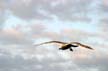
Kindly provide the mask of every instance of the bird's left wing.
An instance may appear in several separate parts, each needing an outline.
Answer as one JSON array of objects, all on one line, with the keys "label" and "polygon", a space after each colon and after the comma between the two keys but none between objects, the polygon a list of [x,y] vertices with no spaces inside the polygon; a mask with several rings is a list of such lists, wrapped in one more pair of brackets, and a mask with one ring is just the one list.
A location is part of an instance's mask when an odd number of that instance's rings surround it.
[{"label": "bird's left wing", "polygon": [[78,42],[72,42],[70,43],[74,45],[75,43],[78,47],[79,46],[86,48],[93,50],[94,49],[89,46],[82,44]]},{"label": "bird's left wing", "polygon": [[55,43],[63,44],[67,44],[67,43],[59,41],[47,41],[49,42],[45,42],[38,44],[34,45],[37,46],[39,46],[44,44]]}]

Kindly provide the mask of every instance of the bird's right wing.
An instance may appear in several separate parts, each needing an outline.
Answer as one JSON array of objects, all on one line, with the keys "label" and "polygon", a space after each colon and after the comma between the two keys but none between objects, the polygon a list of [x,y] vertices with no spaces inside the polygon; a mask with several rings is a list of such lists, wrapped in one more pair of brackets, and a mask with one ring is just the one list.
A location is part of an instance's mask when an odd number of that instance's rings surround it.
[{"label": "bird's right wing", "polygon": [[94,49],[89,46],[82,44],[78,42],[71,42],[71,44],[75,44],[82,47],[87,48],[92,50]]},{"label": "bird's right wing", "polygon": [[37,44],[34,46],[39,46],[45,44],[54,43],[63,44],[67,44],[67,43],[59,41],[48,41],[50,42],[39,43],[41,44]]},{"label": "bird's right wing", "polygon": [[81,46],[85,48],[87,48],[93,50],[95,50],[89,46],[82,44],[78,44]]}]

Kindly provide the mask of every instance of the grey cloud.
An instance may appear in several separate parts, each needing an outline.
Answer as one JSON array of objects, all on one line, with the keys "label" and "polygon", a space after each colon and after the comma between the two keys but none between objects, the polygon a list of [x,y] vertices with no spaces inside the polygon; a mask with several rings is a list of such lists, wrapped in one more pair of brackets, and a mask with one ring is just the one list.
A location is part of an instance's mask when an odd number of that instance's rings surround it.
[{"label": "grey cloud", "polygon": [[106,56],[108,55],[107,53],[105,53],[99,52],[98,55],[95,56],[95,54],[92,56],[94,57],[88,58],[89,56],[86,57],[86,58],[78,60],[77,59],[75,60],[76,64],[80,67],[84,68],[88,67],[86,68],[95,68],[99,70],[97,71],[107,71],[108,70],[107,66],[108,66],[107,58],[108,59]]},{"label": "grey cloud", "polygon": [[14,4],[13,2],[13,5],[11,5],[10,9],[14,15],[19,16],[21,18],[27,19],[30,18],[34,17],[36,13],[35,12],[35,8],[34,10],[35,5],[34,7],[31,5],[28,6],[21,1],[22,2],[19,2],[16,0]]},{"label": "grey cloud", "polygon": [[[38,25],[34,24],[33,25],[29,25],[29,28],[31,28],[31,30],[27,32],[21,32],[24,30],[21,28],[19,28],[18,30],[14,29],[15,31],[20,33],[16,34],[9,33],[1,31],[0,32],[0,42],[2,45],[0,44],[0,70],[3,71],[43,71],[82,71],[80,70],[86,71],[90,69],[94,69],[97,68],[98,70],[99,71],[107,71],[108,62],[106,61],[108,60],[107,56],[108,56],[106,52],[101,54],[100,52],[100,57],[95,58],[95,53],[92,55],[90,55],[94,57],[90,58],[80,59],[73,60],[72,58],[68,59],[63,58],[63,56],[58,54],[60,52],[55,49],[43,48],[38,47],[38,49],[33,46],[32,47],[32,43],[31,39],[44,38],[48,38],[56,40],[63,40],[78,41],[82,41],[87,42],[87,38],[91,37],[95,36],[96,33],[94,34],[78,30],[71,29],[67,30],[66,29],[61,31],[60,33],[50,32],[44,31],[48,28],[45,27],[45,25],[39,25],[40,23]],[[16,16],[17,16],[23,19],[46,19],[47,16],[49,18],[51,14],[58,16],[61,19],[75,20],[78,19],[78,21],[91,21],[91,17],[90,19],[87,15],[91,13],[92,8],[89,8],[92,3],[96,3],[92,0],[78,0],[74,1],[69,0],[65,3],[64,4],[60,3],[56,6],[51,6],[51,1],[47,0],[46,1],[42,0],[31,0],[31,1],[27,3],[25,0],[25,2],[22,0],[11,0],[13,1],[9,6],[9,10]],[[100,27],[103,29],[106,28],[107,30],[107,18],[104,22],[105,24],[102,23]],[[3,17],[5,16],[3,15],[6,8],[8,9],[6,6],[3,6],[3,8],[0,8],[1,12],[0,16],[4,16]],[[17,46],[15,46],[19,49],[14,50],[14,48],[8,46],[10,44],[17,44]],[[102,7],[101,12],[102,16],[104,12],[107,12],[106,7],[104,10]],[[3,45],[7,45],[7,50],[6,52],[5,50],[6,46],[2,46]],[[41,55],[43,57],[42,60],[39,60],[39,55],[41,59]],[[24,56],[26,56],[31,59],[25,59]],[[41,14],[39,11],[40,9],[43,10]],[[42,13],[48,13],[48,15],[45,15]],[[52,54],[52,56],[51,57],[47,54]],[[72,55],[69,56],[73,55],[74,59],[75,58],[74,54],[70,54]],[[92,13],[93,12],[96,11],[93,9]],[[2,2],[3,0],[1,0],[0,5]],[[24,27],[22,28],[26,28],[28,27]],[[56,58],[55,60],[52,58]],[[98,11],[100,10],[95,9]],[[3,2],[3,3],[7,3],[5,2]],[[20,32],[19,30],[19,29],[21,30]],[[71,33],[75,32],[74,33],[74,34]],[[86,37],[86,40],[83,39],[85,39]],[[23,44],[24,46],[21,45]],[[30,24],[32,24],[31,22]],[[1,25],[3,25],[2,23]],[[64,35],[63,33],[64,31]],[[106,45],[105,47],[107,47]],[[67,39],[64,39],[65,38]],[[92,45],[92,42],[91,43]],[[12,51],[9,51],[10,50]],[[14,55],[16,56],[13,56]],[[33,56],[35,57],[32,57]]]},{"label": "grey cloud", "polygon": [[[24,0],[22,1],[20,0],[20,2],[17,0],[12,0],[9,2],[3,2],[5,3],[9,6],[7,7],[6,8],[6,9],[11,11],[13,15],[17,16],[23,19],[29,20],[34,19],[51,19],[49,20],[53,19],[52,15],[54,15],[58,17],[59,19],[64,20],[77,21],[86,22],[90,22],[95,18],[88,17],[92,15],[88,15],[91,14],[99,14],[101,11],[102,16],[104,13],[105,11],[106,13],[107,6],[104,5],[97,0],[76,0],[78,1],[70,0],[66,0],[64,4],[62,0],[60,1],[56,1],[42,0],[36,1],[38,0],[30,0],[24,1]],[[54,6],[52,5],[55,1],[55,3],[57,2],[58,4]]]},{"label": "grey cloud", "polygon": [[[26,2],[22,1],[20,2],[16,0],[17,1],[13,1],[15,2],[10,6],[10,10],[11,10],[13,14],[21,18],[26,19],[31,19],[35,18],[39,19],[43,18],[47,18],[47,16],[45,16],[38,12],[38,10],[40,10],[42,5],[43,7],[46,2],[42,0],[36,1],[38,0],[31,0],[30,3],[27,4]],[[47,4],[46,3],[46,5],[47,5]]]},{"label": "grey cloud", "polygon": [[[75,53],[73,52],[72,54],[65,52],[67,51],[59,53],[61,51],[58,51],[55,49],[52,50],[48,48],[45,48],[45,45],[43,49],[43,47],[39,47],[34,50],[34,49],[31,51],[34,52],[34,53],[29,53],[30,51],[24,52],[28,49],[32,49],[31,47],[28,48],[16,48],[16,51],[18,51],[18,49],[20,49],[23,51],[18,54],[14,56],[11,54],[16,54],[16,52],[8,50],[7,52],[4,48],[1,48],[0,55],[1,53],[0,58],[0,69],[3,71],[7,71],[5,70],[11,71],[15,71],[13,70],[20,71],[48,71],[48,70],[55,71],[79,71],[83,70],[84,71],[93,69],[97,69],[97,71],[107,71],[108,62],[106,62],[108,58],[106,57],[107,55],[106,53],[98,52],[99,56],[98,56],[96,52],[91,54],[87,54],[84,52],[87,57],[83,58],[84,57],[78,57],[78,59],[76,55],[79,55],[77,51]],[[62,55],[64,54],[68,54],[69,56],[69,58],[65,59],[66,57]],[[40,61],[39,56],[43,58]],[[27,55],[27,58],[24,57]]]},{"label": "grey cloud", "polygon": [[31,34],[35,34],[40,35],[41,34],[47,29],[45,25],[41,22],[40,23],[34,24],[32,22],[32,25],[28,27],[32,28],[31,29]]},{"label": "grey cloud", "polygon": [[[11,5],[9,9],[11,10],[13,14],[20,17],[20,18],[27,19],[34,19],[32,18],[41,19],[50,19],[52,18],[51,15],[54,15],[58,17],[63,20],[63,19],[66,20],[78,21],[82,21],[86,22],[91,21],[91,17],[90,19],[87,15],[88,15],[88,11],[89,12],[93,9],[89,7],[92,5],[90,4],[95,3],[91,0],[82,0],[84,1],[80,0],[75,1],[73,0],[68,0],[64,2],[67,2],[63,4],[61,0],[60,3],[58,5],[54,6],[50,5],[55,1],[51,1],[47,0],[46,1],[42,0],[36,1],[38,0],[31,0],[30,2],[26,1],[28,2],[20,1],[20,2],[16,0],[15,0],[12,5]],[[43,10],[45,14],[39,12],[39,10]]]},{"label": "grey cloud", "polygon": [[3,24],[6,19],[6,14],[7,4],[6,0],[0,0],[0,29],[2,29],[4,24]]},{"label": "grey cloud", "polygon": [[[65,71],[69,70],[67,71],[72,71],[73,68],[75,70],[73,71],[77,71],[76,66],[75,68],[74,64],[71,63],[73,62],[67,61],[61,57],[58,53],[58,52],[56,53],[52,52],[51,53],[50,50],[48,54],[47,50],[43,49],[41,51],[39,48],[38,52],[36,49],[35,53],[36,52],[35,54],[29,54],[31,55],[27,58],[29,59],[25,59],[23,55],[22,57],[22,53],[20,53],[14,56],[12,54],[13,54],[17,53],[12,51],[10,52],[9,50],[7,51],[6,51],[3,49],[0,50],[4,50],[4,52],[3,52],[0,51],[1,56],[0,57],[0,69],[3,71],[7,71],[5,70],[11,71],[15,71],[13,70],[20,71],[38,71],[36,70],[41,71],[49,71],[47,70],[56,71],[62,71],[67,70]],[[42,54],[41,52],[41,54],[43,57],[44,58],[40,61],[36,58],[39,54],[40,55],[39,51],[40,52],[43,50],[44,50]],[[46,55],[49,55],[49,53],[53,54],[52,53],[54,54],[52,55],[56,55],[53,57],[56,57],[56,60],[53,59]],[[21,50],[24,50],[23,54],[24,52],[25,56],[26,54],[28,55],[29,53],[24,51],[26,50],[24,49]],[[6,52],[10,53],[12,52],[13,53],[11,54],[7,54],[3,53]],[[18,51],[19,48],[17,48],[17,52]],[[34,57],[32,57],[32,55],[36,56]],[[64,65],[66,64],[67,66]]]},{"label": "grey cloud", "polygon": [[108,11],[108,5],[103,3],[104,4],[100,4],[99,8],[101,12],[102,12],[108,15],[107,13]]},{"label": "grey cloud", "polygon": [[5,31],[1,30],[3,31],[0,31],[1,36],[0,34],[0,43],[3,44],[22,44],[20,45],[25,44],[23,45],[27,44],[25,45],[30,44],[33,42],[30,40],[26,38],[28,37],[25,37],[25,35],[19,32],[19,34],[17,30],[16,32],[15,29],[8,31],[9,29]]},{"label": "grey cloud", "polygon": [[35,23],[31,23],[30,25],[23,26],[25,25],[15,25],[17,26],[9,29],[1,30],[0,33],[1,34],[0,37],[0,43],[3,44],[7,44],[7,45],[12,44],[15,45],[13,44],[20,45],[32,45],[33,44],[33,40],[39,38],[39,37],[42,38],[42,36],[46,35],[48,33],[45,33],[46,28],[47,29],[44,24],[41,24],[42,22],[39,23],[40,22]]},{"label": "grey cloud", "polygon": [[106,16],[100,19],[98,26],[101,30],[102,31],[100,31],[102,36],[103,34],[105,38],[106,38],[108,37],[104,35],[107,35],[108,33],[108,27],[107,29],[108,25],[108,19],[107,14]]},{"label": "grey cloud", "polygon": [[[67,19],[66,20],[70,19],[71,20],[75,20],[72,18],[76,18],[77,20],[77,17],[82,17],[80,19],[84,18],[83,17],[87,18],[87,16],[86,16],[89,10],[90,3],[93,1],[89,2],[88,0],[87,1],[83,0],[85,1],[76,0],[78,1],[70,0],[68,0],[66,4],[64,5],[59,5],[53,8],[49,8],[49,11],[54,14],[55,14],[59,17],[61,18],[59,19],[65,19],[63,20]],[[89,3],[89,4],[88,5],[88,3]],[[88,19],[89,19],[89,18],[88,17]]]}]

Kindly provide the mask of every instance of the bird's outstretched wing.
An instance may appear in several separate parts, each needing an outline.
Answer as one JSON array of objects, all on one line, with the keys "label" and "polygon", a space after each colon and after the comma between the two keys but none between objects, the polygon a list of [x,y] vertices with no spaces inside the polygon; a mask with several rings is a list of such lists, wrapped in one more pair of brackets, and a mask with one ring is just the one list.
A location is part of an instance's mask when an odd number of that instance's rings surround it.
[{"label": "bird's outstretched wing", "polygon": [[86,48],[93,50],[94,49],[89,46],[82,44],[78,42],[72,42],[70,43],[74,45],[75,43],[78,47],[79,46]]},{"label": "bird's outstretched wing", "polygon": [[63,44],[67,44],[67,43],[59,41],[47,41],[49,42],[39,43],[41,44],[37,44],[34,46],[39,46],[45,44],[54,43]]}]

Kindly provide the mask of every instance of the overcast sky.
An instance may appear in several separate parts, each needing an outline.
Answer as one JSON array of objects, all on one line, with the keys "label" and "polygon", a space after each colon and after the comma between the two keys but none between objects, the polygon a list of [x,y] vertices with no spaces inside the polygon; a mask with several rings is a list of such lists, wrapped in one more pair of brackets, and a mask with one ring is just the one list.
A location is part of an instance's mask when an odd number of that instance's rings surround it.
[{"label": "overcast sky", "polygon": [[[0,0],[0,71],[107,71],[108,69],[108,17],[108,1],[106,0]],[[40,47],[33,46],[36,44],[47,41],[51,41],[49,40],[57,40],[67,42],[73,42],[75,41],[83,43],[88,45],[95,49],[94,50],[90,50],[82,48],[78,48],[74,49],[74,52],[70,52],[69,50],[63,51],[58,50],[59,45],[54,44],[56,45],[49,44],[51,45],[38,46]]]}]

